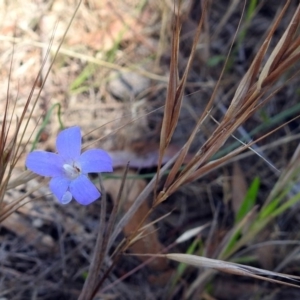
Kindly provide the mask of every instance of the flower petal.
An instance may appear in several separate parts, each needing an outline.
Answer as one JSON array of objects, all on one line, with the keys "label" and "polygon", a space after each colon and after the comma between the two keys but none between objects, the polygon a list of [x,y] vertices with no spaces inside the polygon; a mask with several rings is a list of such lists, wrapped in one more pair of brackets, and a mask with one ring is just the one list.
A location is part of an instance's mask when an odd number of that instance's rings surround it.
[{"label": "flower petal", "polygon": [[72,196],[68,190],[71,180],[70,180],[67,178],[62,176],[60,177],[55,177],[50,180],[49,185],[50,189],[52,192],[62,204],[65,204],[71,201],[72,200]]},{"label": "flower petal", "polygon": [[81,136],[80,127],[76,126],[64,130],[59,133],[57,137],[56,144],[56,148],[58,152],[58,154],[62,156],[65,160],[69,161],[70,160],[75,160],[80,156],[81,150]]},{"label": "flower petal", "polygon": [[100,197],[101,194],[91,181],[89,180],[87,176],[83,175],[81,175],[78,177],[70,183],[70,191],[77,202],[83,205],[87,205],[96,200]]},{"label": "flower petal", "polygon": [[49,177],[57,176],[61,176],[64,174],[62,158],[58,155],[54,153],[43,151],[37,151],[30,152],[27,156],[25,164],[28,169],[42,176],[51,176]]},{"label": "flower petal", "polygon": [[112,164],[112,160],[108,153],[103,150],[97,149],[91,149],[81,154],[81,155],[77,161],[79,164],[82,172],[85,174],[93,172],[95,173],[102,172],[111,172],[113,171]]},{"label": "flower petal", "polygon": [[73,198],[71,193],[68,191],[67,190],[61,199],[61,204],[69,204],[67,203],[71,202],[72,198]]}]

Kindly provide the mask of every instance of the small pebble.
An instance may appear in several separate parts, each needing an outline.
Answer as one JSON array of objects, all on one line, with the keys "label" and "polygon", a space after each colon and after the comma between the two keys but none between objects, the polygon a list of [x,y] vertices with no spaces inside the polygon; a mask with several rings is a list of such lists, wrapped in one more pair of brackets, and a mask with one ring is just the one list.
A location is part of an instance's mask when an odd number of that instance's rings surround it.
[{"label": "small pebble", "polygon": [[111,94],[117,99],[121,101],[125,101],[132,100],[140,93],[149,87],[150,83],[149,79],[136,73],[132,72],[122,72],[113,71],[111,74],[111,79],[108,84],[108,89]]}]

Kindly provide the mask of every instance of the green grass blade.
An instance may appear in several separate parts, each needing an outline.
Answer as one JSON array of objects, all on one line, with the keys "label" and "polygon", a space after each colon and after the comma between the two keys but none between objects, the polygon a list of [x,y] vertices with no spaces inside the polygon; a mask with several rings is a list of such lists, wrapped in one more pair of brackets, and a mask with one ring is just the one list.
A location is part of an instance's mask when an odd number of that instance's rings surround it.
[{"label": "green grass blade", "polygon": [[255,177],[249,188],[245,197],[240,207],[240,208],[235,217],[235,223],[237,223],[241,221],[246,215],[254,206],[256,202],[259,189],[260,185],[260,179],[257,177]]}]

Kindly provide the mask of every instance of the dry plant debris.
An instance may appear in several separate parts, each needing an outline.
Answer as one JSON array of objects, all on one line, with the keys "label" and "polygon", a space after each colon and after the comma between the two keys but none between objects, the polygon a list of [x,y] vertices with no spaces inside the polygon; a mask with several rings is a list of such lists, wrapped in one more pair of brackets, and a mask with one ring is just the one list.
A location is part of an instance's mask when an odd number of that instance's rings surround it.
[{"label": "dry plant debris", "polygon": [[[14,134],[25,106],[24,121],[28,121],[22,144],[25,148],[14,168],[14,172],[1,207],[0,254],[0,297],[7,299],[93,299],[85,295],[84,281],[93,272],[87,267],[91,264],[99,227],[103,229],[103,238],[100,244],[99,263],[94,271],[100,276],[87,282],[93,287],[94,299],[196,299],[200,294],[205,298],[232,299],[248,296],[228,287],[227,295],[220,293],[223,284],[210,270],[198,273],[197,269],[175,265],[169,258],[194,265],[201,260],[196,256],[186,256],[189,251],[193,254],[203,254],[215,259],[232,257],[222,247],[235,229],[242,237],[258,215],[258,206],[269,202],[291,182],[298,170],[298,152],[293,150],[298,140],[299,123],[297,119],[252,146],[264,145],[263,160],[255,154],[232,167],[228,163],[248,146],[243,145],[219,158],[212,158],[220,150],[234,143],[233,134],[241,140],[238,130],[248,133],[260,124],[266,123],[282,112],[294,107],[295,112],[283,117],[281,124],[300,113],[297,107],[299,46],[299,8],[295,2],[277,3],[262,0],[252,11],[248,5],[242,18],[243,3],[236,1],[202,1],[183,1],[182,6],[176,1],[82,1],[40,95],[39,87],[76,8],[76,0],[26,1],[0,1],[0,49],[1,71],[0,122],[3,127],[8,101],[7,117],[12,120],[7,141],[22,140]],[[60,119],[65,127],[79,125],[82,129],[85,149],[98,146],[108,151],[113,159],[115,171],[113,178],[102,178],[108,201],[97,202],[85,208],[78,205],[59,206],[42,179],[23,176],[25,158],[31,146],[24,141],[37,139],[37,149],[54,151],[56,137],[61,128]],[[263,241],[255,236],[241,245],[253,255],[252,260],[264,267],[274,267],[289,253],[298,236],[286,223],[298,225],[299,213],[296,208],[293,214],[287,213],[270,222],[261,236],[271,241],[268,250],[277,247],[274,239],[282,239],[281,250],[267,259],[264,251],[250,248]],[[258,175],[263,185],[257,204],[235,228],[233,223],[249,184]],[[46,60],[32,97],[40,96],[36,106],[27,100],[45,56]],[[247,274],[254,270],[224,262],[225,271]],[[299,269],[287,263],[280,272],[299,275]],[[252,281],[247,286],[249,297],[258,296],[257,287]],[[275,148],[268,148],[274,138],[281,142],[282,136],[290,138]],[[278,174],[263,161],[284,172],[273,190]],[[156,254],[163,251],[177,253],[151,257],[131,254]],[[253,139],[260,139],[268,130],[264,129],[254,133]],[[50,110],[52,112],[38,137],[37,132]],[[176,242],[183,233],[191,234],[188,241]],[[245,284],[242,280],[228,277],[237,286]],[[267,295],[271,289],[262,285],[260,294]],[[121,181],[129,160],[128,177]],[[290,288],[289,292],[296,299],[300,293]],[[17,199],[23,199],[16,212],[14,206]],[[209,292],[205,287],[209,281],[214,290]],[[50,55],[46,55],[52,37]],[[283,246],[283,239],[293,240]],[[6,162],[8,156],[2,156],[1,162]],[[7,173],[2,169],[0,178]],[[234,36],[236,41],[230,49]]]}]

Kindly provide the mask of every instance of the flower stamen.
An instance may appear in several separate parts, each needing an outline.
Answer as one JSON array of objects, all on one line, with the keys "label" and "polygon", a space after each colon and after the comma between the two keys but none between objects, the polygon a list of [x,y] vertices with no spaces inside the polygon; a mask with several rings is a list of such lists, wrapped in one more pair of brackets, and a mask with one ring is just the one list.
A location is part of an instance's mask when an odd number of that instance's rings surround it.
[{"label": "flower stamen", "polygon": [[76,166],[68,164],[64,164],[63,167],[65,171],[66,176],[71,179],[75,179],[76,178],[80,175],[81,171],[79,167],[78,169],[78,166]]}]

